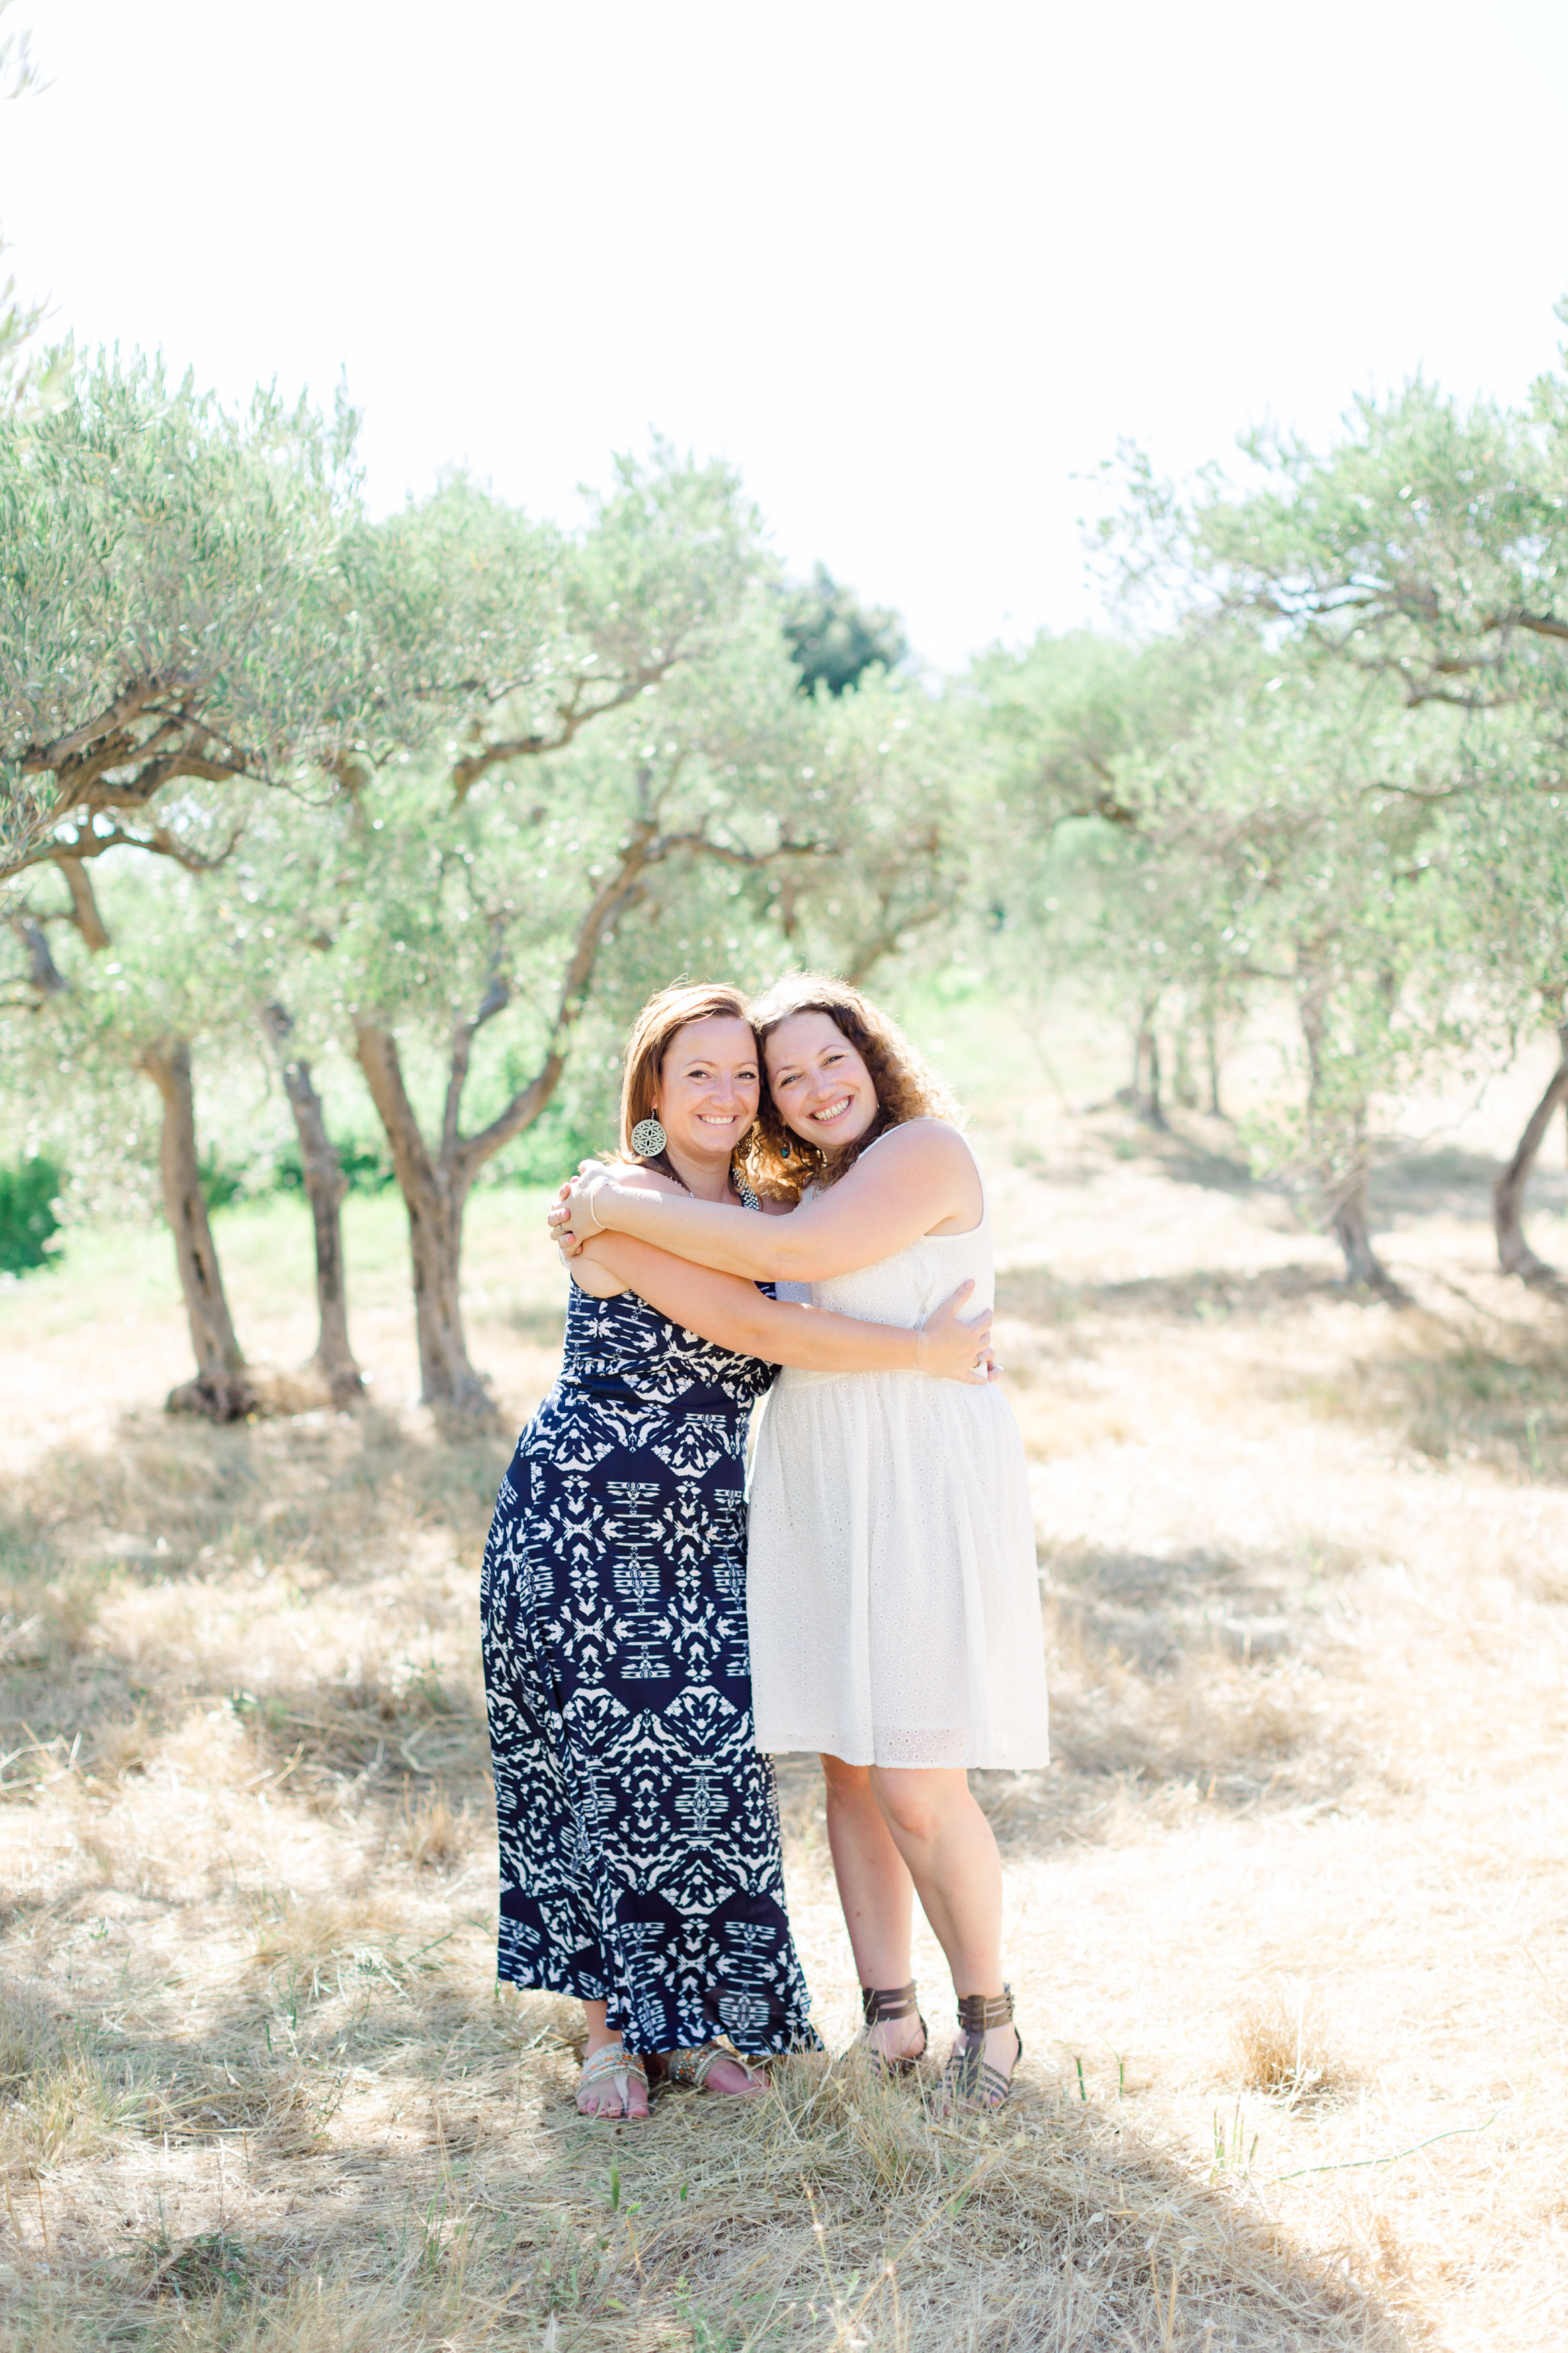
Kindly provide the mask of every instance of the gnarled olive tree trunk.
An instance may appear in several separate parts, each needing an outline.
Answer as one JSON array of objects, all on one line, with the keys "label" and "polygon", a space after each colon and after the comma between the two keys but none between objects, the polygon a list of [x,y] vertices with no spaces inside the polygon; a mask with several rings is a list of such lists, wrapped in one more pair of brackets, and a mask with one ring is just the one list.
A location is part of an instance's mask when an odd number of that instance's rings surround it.
[{"label": "gnarled olive tree trunk", "polygon": [[469,1363],[462,1321],[459,1288],[463,1218],[468,1195],[482,1165],[538,1118],[552,1097],[565,1065],[568,1041],[590,984],[598,951],[607,933],[644,896],[646,873],[673,849],[700,847],[693,837],[667,841],[651,817],[638,821],[617,862],[581,917],[545,1049],[537,1071],[489,1124],[473,1135],[463,1135],[459,1120],[475,1035],[510,1001],[511,986],[497,958],[486,993],[472,1017],[456,1017],[450,1027],[448,1069],[439,1145],[427,1145],[406,1091],[393,1032],[367,1018],[356,1021],[356,1053],[388,1140],[408,1218],[423,1404],[482,1418],[494,1410],[484,1379]]},{"label": "gnarled olive tree trunk", "polygon": [[351,1347],[346,1319],[346,1289],[340,1208],[349,1187],[341,1159],[327,1133],[323,1106],[306,1060],[287,1050],[294,1022],[284,1007],[275,1001],[261,1009],[260,1025],[277,1058],[299,1141],[304,1187],[313,1220],[319,1329],[318,1344],[310,1366],[324,1378],[335,1406],[348,1407],[363,1396],[364,1381]]},{"label": "gnarled olive tree trunk", "polygon": [[1365,1099],[1332,1083],[1327,1058],[1329,979],[1320,965],[1303,951],[1299,953],[1298,1011],[1309,1062],[1308,1124],[1326,1203],[1330,1227],[1343,1253],[1348,1282],[1392,1289],[1390,1279],[1373,1246],[1370,1231],[1369,1199],[1370,1156]]},{"label": "gnarled olive tree trunk", "polygon": [[1372,1244],[1370,1228],[1365,1107],[1357,1104],[1344,1124],[1344,1133],[1350,1147],[1344,1157],[1347,1164],[1340,1176],[1331,1209],[1331,1228],[1343,1252],[1348,1281],[1373,1285],[1387,1285],[1390,1280]]},{"label": "gnarled olive tree trunk", "polygon": [[1144,1007],[1135,1036],[1132,1104],[1138,1120],[1157,1130],[1165,1131],[1169,1124],[1163,1105],[1162,1061],[1156,1022],[1159,1005],[1158,997]]},{"label": "gnarled olive tree trunk", "polygon": [[166,1399],[166,1410],[197,1412],[222,1422],[243,1419],[258,1402],[234,1330],[198,1174],[190,1047],[178,1039],[139,1050],[135,1065],[157,1086],[163,1102],[160,1159],[164,1209],[173,1237],[197,1366],[196,1378],[174,1388]]},{"label": "gnarled olive tree trunk", "polygon": [[1492,1181],[1495,1228],[1500,1267],[1531,1283],[1548,1284],[1561,1281],[1558,1272],[1530,1248],[1522,1233],[1522,1209],[1527,1185],[1542,1144],[1559,1103],[1568,1103],[1568,1021],[1557,1024],[1560,1062],[1525,1127],[1511,1159]]},{"label": "gnarled olive tree trunk", "polygon": [[442,1141],[436,1152],[427,1145],[405,1089],[397,1047],[391,1031],[364,1023],[356,1029],[356,1053],[389,1142],[395,1173],[407,1212],[423,1404],[478,1418],[489,1416],[494,1409],[484,1378],[472,1366],[467,1351],[459,1290],[463,1218],[468,1195],[483,1163],[537,1117],[554,1092],[565,1058],[552,1050],[534,1079],[489,1126],[472,1138],[461,1135],[457,1119],[473,1033],[489,1012],[482,1007],[479,1020],[455,1023]]}]

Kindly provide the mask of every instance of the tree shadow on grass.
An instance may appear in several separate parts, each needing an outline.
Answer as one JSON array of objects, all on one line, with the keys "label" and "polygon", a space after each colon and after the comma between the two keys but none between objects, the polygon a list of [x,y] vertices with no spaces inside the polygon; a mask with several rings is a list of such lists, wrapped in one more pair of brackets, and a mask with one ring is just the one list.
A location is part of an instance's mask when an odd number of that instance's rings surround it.
[{"label": "tree shadow on grass", "polygon": [[447,1529],[464,1545],[481,1545],[499,1484],[516,1441],[499,1423],[426,1431],[368,1406],[352,1414],[318,1414],[222,1427],[142,1411],[125,1416],[112,1450],[57,1446],[15,1482],[0,1506],[0,1544],[39,1563],[113,1565],[128,1575],[159,1581],[194,1568],[312,1567],[344,1583],[383,1573],[388,1535],[409,1527]]},{"label": "tree shadow on grass", "polygon": [[[469,1434],[457,1446],[409,1441],[398,1426],[371,1413],[298,1426],[268,1424],[224,1430],[181,1422],[130,1425],[112,1454],[58,1449],[0,1504],[0,1752],[14,1752],[0,1771],[0,1797],[31,1794],[67,1769],[113,1778],[142,1772],[193,1709],[223,1694],[244,1751],[240,1763],[260,1783],[286,1766],[320,1813],[352,1803],[389,1805],[405,1784],[447,1786],[477,1802],[489,1762],[484,1721],[473,1694],[416,1657],[288,1683],[247,1659],[241,1633],[257,1572],[314,1590],[348,1590],[423,1574],[407,1554],[434,1536],[477,1566],[506,1451],[491,1433]],[[168,1636],[100,1623],[106,1606],[128,1587],[166,1591],[179,1620]],[[236,1621],[235,1640],[189,1639],[217,1606]]]},{"label": "tree shadow on grass", "polygon": [[[1380,1229],[1396,1229],[1438,1215],[1459,1217],[1489,1227],[1491,1220],[1491,1182],[1500,1165],[1495,1157],[1445,1145],[1436,1149],[1393,1155],[1374,1168],[1369,1188],[1373,1222]],[[1531,1180],[1531,1198],[1538,1206],[1564,1191],[1563,1179],[1547,1174]]]},{"label": "tree shadow on grass", "polygon": [[1151,1137],[1146,1149],[1150,1157],[1157,1161],[1165,1175],[1175,1182],[1241,1197],[1265,1190],[1278,1190],[1258,1179],[1245,1157],[1215,1149],[1213,1145],[1173,1128],[1163,1137]]},{"label": "tree shadow on grass", "polygon": [[1522,1484],[1559,1487],[1568,1483],[1568,1350],[1544,1335],[1519,1333],[1507,1355],[1471,1333],[1447,1336],[1445,1344],[1423,1355],[1387,1352],[1348,1369],[1323,1402],[1328,1409],[1363,1422],[1380,1422],[1394,1429],[1412,1449],[1433,1462],[1485,1465]]},{"label": "tree shadow on grass", "polygon": [[506,1310],[500,1319],[507,1329],[543,1348],[559,1351],[564,1343],[565,1317],[563,1307],[552,1305],[516,1305]]},{"label": "tree shadow on grass", "polygon": [[1335,1582],[1360,1564],[1340,1547],[1306,1545],[1291,1558],[1242,1560],[1228,1553],[1191,1550],[1162,1556],[1085,1546],[1056,1549],[1049,1556],[1047,1609],[1053,1765],[1047,1773],[975,1775],[976,1790],[1003,1843],[1020,1852],[1043,1852],[1099,1835],[1121,1798],[1133,1793],[1161,1808],[1202,1799],[1234,1810],[1336,1799],[1363,1782],[1371,1767],[1357,1717],[1325,1705],[1323,1607]]},{"label": "tree shadow on grass", "polygon": [[1068,1324],[1086,1314],[1204,1323],[1235,1320],[1251,1324],[1276,1320],[1281,1313],[1317,1301],[1356,1303],[1363,1296],[1321,1266],[1294,1263],[1252,1272],[1224,1269],[1204,1269],[1100,1283],[1068,1283],[1040,1267],[999,1270],[996,1285],[997,1314],[1047,1325]]},{"label": "tree shadow on grass", "polygon": [[[261,2034],[253,2000],[231,2001],[200,2029],[125,2037],[105,2005],[80,2003],[68,2032],[119,2094],[119,2110],[71,2168],[39,2179],[14,2224],[13,2295],[133,2336],[163,2313],[184,2331],[236,2282],[264,2327],[313,2290],[315,2327],[373,2323],[462,2347],[554,2323],[593,2353],[658,2341],[679,2328],[712,2344],[752,2342],[807,2353],[832,2326],[843,2338],[927,2353],[1062,2341],[1153,2348],[1186,2341],[1256,2353],[1342,2353],[1397,2346],[1394,2320],[1375,2291],[1300,2250],[1221,2179],[1209,2186],[1139,2129],[1135,2096],[1106,2106],[1026,2060],[1005,2138],[965,2121],[933,2128],[918,2087],[878,2083],[861,2063],[805,2056],[779,2067],[774,2098],[755,2105],[660,2094],[647,2125],[616,2129],[576,2119],[563,2004],[544,1998],[506,2006],[456,1984],[439,1965],[413,1968],[388,1944],[382,1978],[363,2000],[351,1985]],[[67,2027],[45,2019],[17,2071],[32,2107],[47,2109]],[[39,2003],[36,1992],[0,1981],[0,2019]]]}]

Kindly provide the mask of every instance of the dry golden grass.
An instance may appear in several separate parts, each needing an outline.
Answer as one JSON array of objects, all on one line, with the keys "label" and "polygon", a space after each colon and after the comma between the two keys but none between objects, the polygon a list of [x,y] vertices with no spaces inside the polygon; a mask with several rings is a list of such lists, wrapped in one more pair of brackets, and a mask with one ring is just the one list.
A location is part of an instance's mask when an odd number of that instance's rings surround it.
[{"label": "dry golden grass", "polygon": [[1347,2088],[1351,2073],[1336,2049],[1320,1989],[1307,1985],[1279,1982],[1257,1994],[1237,2014],[1232,2024],[1232,2049],[1242,2086],[1250,2091],[1281,2095],[1294,2102],[1329,2099]]},{"label": "dry golden grass", "polygon": [[[593,2127],[574,2116],[574,2008],[494,1991],[495,1857],[475,1624],[475,1567],[510,1432],[549,1378],[553,1270],[510,1246],[519,1213],[491,1205],[479,1231],[476,1355],[497,1368],[508,1432],[453,1437],[404,1403],[412,1365],[399,1266],[362,1232],[353,1315],[380,1401],[351,1419],[315,1407],[228,1432],[170,1425],[156,1409],[183,1347],[163,1267],[48,1278],[0,1297],[10,1365],[0,1550],[0,2348],[96,2353],[110,2346],[400,2353],[511,2345],[574,2353],[1001,2353],[1428,2347],[1526,2353],[1568,2339],[1568,1866],[1564,1866],[1568,1509],[1564,1310],[1490,1273],[1482,1160],[1400,1175],[1385,1244],[1412,1304],[1352,1300],[1276,1197],[1247,1186],[1211,1124],[1150,1144],[1110,1115],[1068,1124],[1000,1099],[984,1136],[1005,1252],[1000,1334],[1032,1462],[1046,1574],[1057,1761],[1046,1774],[975,1777],[1005,1851],[1009,1965],[1027,2049],[1016,2101],[994,2124],[932,2125],[914,2088],[884,2089],[854,2063],[798,2060],[754,2107],[661,2094],[646,2127]],[[857,2011],[811,1766],[781,1772],[791,1903],[825,2034],[842,2052]],[[229,1250],[243,1328],[277,1364],[305,1355],[310,1338],[259,1220]],[[916,1959],[936,2041],[948,2004],[925,1936]]]}]

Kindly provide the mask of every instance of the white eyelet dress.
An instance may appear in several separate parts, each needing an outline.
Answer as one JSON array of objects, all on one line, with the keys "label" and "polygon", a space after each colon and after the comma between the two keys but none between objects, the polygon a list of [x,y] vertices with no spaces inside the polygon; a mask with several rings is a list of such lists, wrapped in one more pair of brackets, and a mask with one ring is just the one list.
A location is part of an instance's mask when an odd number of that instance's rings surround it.
[{"label": "white eyelet dress", "polygon": [[[784,1367],[771,1391],[758,1429],[751,1483],[747,1588],[756,1744],[764,1754],[815,1749],[852,1764],[910,1767],[1034,1767],[1047,1762],[1047,1696],[1033,1521],[1020,1431],[1002,1391],[911,1373],[832,1374]],[[971,1232],[923,1239],[879,1263],[811,1285],[777,1288],[847,1316],[915,1327],[966,1278],[976,1286],[963,1313],[976,1314],[994,1301],[989,1207]]]}]

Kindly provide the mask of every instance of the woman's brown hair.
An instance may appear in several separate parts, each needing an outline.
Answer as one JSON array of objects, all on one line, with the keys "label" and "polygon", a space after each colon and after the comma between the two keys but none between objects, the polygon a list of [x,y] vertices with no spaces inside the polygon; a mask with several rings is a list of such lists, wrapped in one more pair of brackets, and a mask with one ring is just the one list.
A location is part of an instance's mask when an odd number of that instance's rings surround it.
[{"label": "woman's brown hair", "polygon": [[765,1060],[766,1039],[783,1022],[805,1012],[824,1013],[860,1055],[871,1076],[879,1104],[877,1116],[856,1144],[831,1157],[785,1126],[764,1082],[758,1122],[741,1153],[750,1182],[761,1193],[797,1199],[809,1182],[821,1187],[843,1176],[873,1141],[894,1126],[927,1116],[962,1125],[964,1115],[951,1092],[911,1045],[897,1024],[850,985],[828,976],[804,972],[784,976],[751,1005],[748,1014]]},{"label": "woman's brown hair", "polygon": [[713,1018],[732,1018],[750,1025],[752,1016],[742,991],[726,984],[683,983],[661,990],[647,1001],[634,1022],[626,1045],[620,1103],[620,1153],[626,1160],[640,1160],[632,1145],[633,1131],[641,1121],[654,1116],[663,1060],[679,1030],[692,1023]]}]

